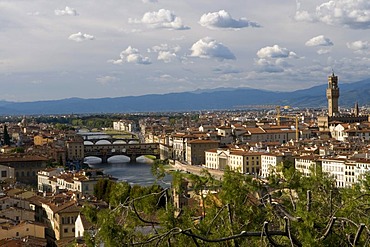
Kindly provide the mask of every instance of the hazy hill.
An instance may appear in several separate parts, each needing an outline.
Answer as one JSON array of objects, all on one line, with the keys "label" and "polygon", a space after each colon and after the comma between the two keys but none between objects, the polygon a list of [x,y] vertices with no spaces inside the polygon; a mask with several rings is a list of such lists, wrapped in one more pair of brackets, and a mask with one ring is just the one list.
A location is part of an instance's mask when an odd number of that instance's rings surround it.
[{"label": "hazy hill", "polygon": [[[140,96],[134,96],[111,98],[88,99],[74,98],[59,100],[28,102],[14,102],[0,101],[0,115],[41,114],[58,114],[81,113],[109,113],[132,112],[167,111],[180,111],[201,110],[224,109],[236,109],[241,106],[250,105],[265,105],[269,104],[280,105],[289,105],[299,107],[326,107],[326,97],[325,95],[326,85],[321,85],[306,89],[289,92],[278,92],[248,88],[223,88],[208,90],[197,90],[192,92],[161,94],[152,94]],[[340,84],[340,106],[353,106],[356,100],[360,106],[370,104],[370,79],[352,83]]]}]

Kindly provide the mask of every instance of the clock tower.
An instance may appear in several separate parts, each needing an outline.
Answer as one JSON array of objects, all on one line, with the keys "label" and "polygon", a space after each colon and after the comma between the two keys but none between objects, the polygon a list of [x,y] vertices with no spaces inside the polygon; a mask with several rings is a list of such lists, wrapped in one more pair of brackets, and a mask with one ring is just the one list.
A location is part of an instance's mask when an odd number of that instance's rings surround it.
[{"label": "clock tower", "polygon": [[326,94],[328,102],[328,116],[331,117],[335,116],[339,116],[338,106],[339,92],[338,81],[338,77],[334,75],[334,71],[331,76],[328,77],[328,87],[326,90]]}]

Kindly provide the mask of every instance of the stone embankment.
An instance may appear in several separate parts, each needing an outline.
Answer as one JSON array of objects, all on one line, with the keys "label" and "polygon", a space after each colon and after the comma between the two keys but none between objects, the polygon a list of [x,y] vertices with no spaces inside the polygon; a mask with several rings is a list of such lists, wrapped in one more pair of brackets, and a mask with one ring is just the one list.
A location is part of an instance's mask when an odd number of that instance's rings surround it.
[{"label": "stone embankment", "polygon": [[214,176],[216,179],[221,180],[223,176],[223,171],[215,170],[203,167],[204,166],[195,166],[189,165],[182,163],[179,161],[171,161],[170,164],[172,168],[169,168],[175,170],[179,170],[191,173],[198,175],[200,175],[202,170],[204,169],[208,170],[210,174]]}]

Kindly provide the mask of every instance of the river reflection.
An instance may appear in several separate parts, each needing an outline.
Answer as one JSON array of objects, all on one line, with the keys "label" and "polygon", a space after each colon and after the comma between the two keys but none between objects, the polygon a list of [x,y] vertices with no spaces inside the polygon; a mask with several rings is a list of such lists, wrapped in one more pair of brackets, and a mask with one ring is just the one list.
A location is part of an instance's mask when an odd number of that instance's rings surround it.
[{"label": "river reflection", "polygon": [[85,158],[85,163],[89,164],[90,168],[95,168],[102,169],[105,174],[111,175],[116,178],[120,181],[125,181],[131,184],[138,184],[144,186],[149,186],[155,183],[160,185],[165,188],[169,188],[172,178],[168,175],[161,181],[157,181],[154,177],[151,172],[151,161],[144,157],[138,157],[135,162],[128,162],[131,160],[125,156],[114,156],[107,161],[110,162],[106,164],[102,164],[100,159],[96,157],[89,157]]}]

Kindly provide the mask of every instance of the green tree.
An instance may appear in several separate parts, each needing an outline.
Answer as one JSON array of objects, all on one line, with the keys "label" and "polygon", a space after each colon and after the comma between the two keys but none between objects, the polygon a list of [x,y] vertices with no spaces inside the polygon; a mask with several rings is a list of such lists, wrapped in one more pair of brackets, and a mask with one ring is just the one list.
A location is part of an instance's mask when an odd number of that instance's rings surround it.
[{"label": "green tree", "polygon": [[98,181],[94,187],[94,194],[97,198],[99,200],[104,200],[105,202],[109,202],[110,200],[110,195],[112,188],[113,187],[114,187],[115,182],[109,179],[100,179]]},{"label": "green tree", "polygon": [[8,145],[8,147],[11,143],[10,134],[9,136],[8,130],[6,125],[4,125],[3,130],[3,135],[4,145]]}]

